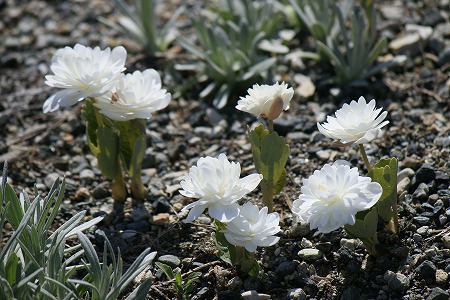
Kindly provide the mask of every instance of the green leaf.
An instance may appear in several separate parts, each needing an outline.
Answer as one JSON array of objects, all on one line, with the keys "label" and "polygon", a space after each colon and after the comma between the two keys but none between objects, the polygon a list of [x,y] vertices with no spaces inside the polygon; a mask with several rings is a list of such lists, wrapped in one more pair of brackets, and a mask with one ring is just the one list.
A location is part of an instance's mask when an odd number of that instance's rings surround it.
[{"label": "green leaf", "polygon": [[16,253],[12,253],[9,257],[6,263],[5,269],[6,273],[6,279],[12,287],[16,284],[17,277],[17,273],[19,261],[19,259]]},{"label": "green leaf", "polygon": [[155,262],[155,265],[161,269],[166,275],[168,278],[169,279],[174,279],[175,277],[175,276],[171,267],[163,263],[159,262]]},{"label": "green leaf", "polygon": [[97,121],[96,112],[97,108],[93,104],[94,99],[87,98],[82,108],[81,114],[86,123],[86,134],[88,142],[89,147],[92,153],[97,156],[98,149],[97,130],[99,126]]},{"label": "green leaf", "polygon": [[98,161],[98,165],[103,175],[113,180],[121,170],[118,158],[119,158],[119,138],[115,132],[111,128],[103,126],[97,129],[97,133],[99,152],[97,156]]},{"label": "green leaf", "polygon": [[275,132],[269,133],[261,125],[249,132],[249,133],[254,161],[257,172],[263,175],[265,181],[273,183],[274,194],[279,193],[285,185],[286,175],[285,167],[289,154],[289,148],[284,139]]},{"label": "green leaf", "polygon": [[182,287],[183,287],[182,283],[182,279],[181,272],[179,272],[175,274],[175,281],[177,286]]},{"label": "green leaf", "polygon": [[24,214],[24,209],[23,209],[19,199],[16,194],[14,190],[10,185],[6,183],[4,194],[5,194],[5,205],[7,205],[6,211],[5,214],[6,218],[11,224],[16,231],[23,218]]},{"label": "green leaf", "polygon": [[243,254],[243,256],[241,260],[241,270],[251,276],[258,276],[260,268],[258,263],[254,255],[254,253],[251,253],[244,249]]},{"label": "green leaf", "polygon": [[354,225],[345,225],[344,227],[347,232],[350,236],[354,238],[367,239],[371,238],[376,235],[378,219],[377,206],[375,205],[370,209],[362,212],[358,212],[356,216],[356,220]]},{"label": "green leaf", "polygon": [[273,189],[273,194],[275,195],[281,192],[284,187],[286,184],[286,178],[287,176],[286,169],[283,169],[283,171],[276,182],[274,182]]},{"label": "green leaf", "polygon": [[[397,208],[397,179],[398,161],[396,158],[392,158],[388,159],[384,158],[374,165],[374,166],[369,174],[373,181],[378,183],[382,186],[383,190],[381,197],[377,203],[378,207],[378,213],[381,218],[386,222],[392,222],[396,225],[398,223]],[[397,227],[392,229],[396,231]]]},{"label": "green leaf", "polygon": [[[145,120],[141,119],[135,119],[128,121],[114,121],[114,127],[118,130],[120,147],[119,145],[120,153],[121,157],[125,165],[126,170],[130,173],[130,169],[134,169],[136,165],[141,163],[145,153],[146,144],[145,129]],[[140,159],[140,162],[133,162],[133,159]],[[140,143],[139,148],[135,149],[138,142]]]},{"label": "green leaf", "polygon": [[235,266],[238,262],[236,247],[228,242],[225,237],[221,230],[225,230],[226,226],[225,224],[220,222],[215,219],[214,223],[216,231],[211,234],[212,239],[218,251],[216,255],[225,262],[233,266]]}]

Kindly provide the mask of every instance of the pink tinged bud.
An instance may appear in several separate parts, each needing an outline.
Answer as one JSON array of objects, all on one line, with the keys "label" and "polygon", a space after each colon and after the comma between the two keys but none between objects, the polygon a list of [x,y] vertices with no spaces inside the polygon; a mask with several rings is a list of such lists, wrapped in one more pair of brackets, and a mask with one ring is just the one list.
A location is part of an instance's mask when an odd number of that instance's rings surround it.
[{"label": "pink tinged bud", "polygon": [[277,97],[272,104],[267,115],[266,114],[266,118],[273,121],[275,119],[279,117],[283,109],[283,101],[281,97]]}]

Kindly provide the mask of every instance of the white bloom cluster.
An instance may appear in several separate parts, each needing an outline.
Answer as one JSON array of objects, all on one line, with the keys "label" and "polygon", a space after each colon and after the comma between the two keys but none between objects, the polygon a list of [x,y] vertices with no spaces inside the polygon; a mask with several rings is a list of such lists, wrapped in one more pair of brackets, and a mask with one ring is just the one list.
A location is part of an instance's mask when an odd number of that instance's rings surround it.
[{"label": "white bloom cluster", "polygon": [[244,98],[243,96],[238,102],[236,108],[239,110],[250,113],[257,116],[261,116],[270,120],[278,118],[282,111],[289,109],[290,102],[293,96],[294,90],[290,88],[284,82],[279,85],[278,82],[273,85],[261,85],[255,84],[252,88],[248,89],[248,95]]},{"label": "white bloom cluster", "polygon": [[110,48],[101,51],[99,47],[91,48],[78,44],[74,48],[66,47],[57,51],[52,59],[51,69],[55,75],[46,75],[46,85],[63,89],[50,97],[45,102],[43,108],[44,113],[54,111],[60,107],[66,107],[71,106],[88,97],[96,98],[96,105],[105,116],[118,121],[125,121],[137,118],[147,119],[151,117],[152,112],[165,108],[169,103],[171,95],[161,88],[161,79],[158,73],[152,69],[148,69],[142,72],[137,71],[132,74],[123,74],[127,54],[125,48],[118,46],[111,51]]},{"label": "white bloom cluster", "polygon": [[345,144],[350,143],[361,144],[370,142],[381,135],[381,128],[390,122],[384,120],[388,113],[385,111],[380,114],[382,108],[375,109],[376,102],[373,99],[367,104],[365,98],[361,96],[357,102],[353,100],[350,104],[344,104],[343,107],[335,112],[336,117],[327,116],[327,122],[321,124],[317,123],[319,131],[326,136],[340,141]]},{"label": "white bloom cluster", "polygon": [[224,234],[228,242],[237,246],[244,246],[249,252],[254,252],[257,246],[270,246],[278,242],[279,238],[272,235],[280,231],[278,213],[267,214],[267,206],[259,210],[257,206],[250,203],[239,206],[237,201],[250,192],[254,190],[263,178],[261,174],[252,174],[240,179],[240,163],[229,162],[225,154],[220,154],[218,158],[209,157],[203,157],[198,160],[197,165],[190,168],[189,172],[180,184],[183,189],[179,192],[186,197],[198,198],[199,200],[189,204],[183,208],[183,211],[190,210],[185,222],[191,222],[197,218],[207,209],[210,216],[221,222],[225,222],[227,227]]},{"label": "white bloom cluster", "polygon": [[376,182],[372,182],[371,178],[359,176],[357,168],[350,168],[349,162],[343,161],[337,161],[332,165],[327,164],[320,170],[316,170],[309,178],[305,180],[301,189],[301,194],[298,199],[294,201],[292,210],[298,217],[301,221],[310,223],[311,230],[317,228],[320,232],[327,233],[332,231],[346,224],[352,225],[355,224],[355,216],[357,212],[367,210],[377,203],[382,194],[382,188],[380,184]]}]

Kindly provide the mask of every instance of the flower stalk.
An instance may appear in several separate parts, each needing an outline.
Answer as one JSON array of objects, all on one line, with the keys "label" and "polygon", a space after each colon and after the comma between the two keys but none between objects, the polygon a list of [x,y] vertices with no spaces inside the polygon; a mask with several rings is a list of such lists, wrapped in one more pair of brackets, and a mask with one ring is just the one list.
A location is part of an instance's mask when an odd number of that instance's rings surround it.
[{"label": "flower stalk", "polygon": [[358,144],[358,147],[360,151],[363,161],[368,173],[371,172],[372,168],[369,161],[364,147],[363,144]]}]

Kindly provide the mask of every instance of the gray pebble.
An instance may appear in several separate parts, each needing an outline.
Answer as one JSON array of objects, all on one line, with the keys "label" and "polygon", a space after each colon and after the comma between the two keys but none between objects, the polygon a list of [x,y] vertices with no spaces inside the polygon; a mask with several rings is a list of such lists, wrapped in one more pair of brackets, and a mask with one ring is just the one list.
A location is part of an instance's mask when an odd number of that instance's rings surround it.
[{"label": "gray pebble", "polygon": [[423,239],[423,238],[420,234],[416,233],[414,233],[412,239],[415,240],[413,241],[417,243],[422,241]]},{"label": "gray pebble", "polygon": [[294,222],[289,232],[289,235],[292,237],[298,237],[307,235],[311,230],[310,228],[310,224],[309,223],[301,222]]},{"label": "gray pebble", "polygon": [[342,300],[359,300],[361,295],[360,291],[356,286],[352,285],[345,289],[340,298]]},{"label": "gray pebble", "polygon": [[108,181],[106,181],[97,185],[92,192],[92,196],[96,199],[103,199],[108,197],[111,195],[110,184]]},{"label": "gray pebble", "polygon": [[296,270],[296,265],[291,261],[287,261],[280,263],[279,266],[278,266],[275,271],[276,275],[282,278],[283,278],[287,275],[293,274]]},{"label": "gray pebble", "polygon": [[307,248],[299,251],[298,254],[299,257],[305,260],[316,260],[322,257],[322,253],[320,250],[312,248]]},{"label": "gray pebble", "polygon": [[439,270],[436,270],[436,275],[435,273],[436,279],[436,283],[441,285],[445,285],[447,283],[449,275],[447,272],[441,269],[437,269]]},{"label": "gray pebble", "polygon": [[417,229],[417,233],[423,236],[427,234],[429,227],[430,226],[423,226]]},{"label": "gray pebble", "polygon": [[286,299],[289,300],[306,300],[307,298],[307,296],[303,289],[299,288],[292,288],[294,289],[289,289],[287,292]]},{"label": "gray pebble", "polygon": [[241,278],[237,276],[234,277],[228,281],[228,289],[235,291],[239,291],[242,290],[243,286],[243,283]]},{"label": "gray pebble", "polygon": [[436,267],[431,261],[427,260],[425,260],[416,268],[416,272],[423,278],[435,278],[436,268]]},{"label": "gray pebble", "polygon": [[429,189],[428,185],[424,183],[420,183],[419,185],[413,194],[413,199],[415,200],[422,201],[427,199],[429,194]]},{"label": "gray pebble", "polygon": [[58,173],[51,173],[47,175],[44,180],[44,183],[47,188],[51,188],[53,184],[60,176]]},{"label": "gray pebble", "polygon": [[414,221],[420,225],[425,225],[430,223],[430,218],[423,216],[417,216],[413,218]]},{"label": "gray pebble", "polygon": [[165,264],[170,266],[170,267],[174,268],[180,265],[181,264],[181,260],[176,256],[172,255],[163,255],[158,258],[158,261]]},{"label": "gray pebble", "polygon": [[450,296],[450,294],[446,291],[438,287],[434,287],[436,288],[433,288],[430,294],[426,299],[427,300],[448,300]]},{"label": "gray pebble", "polygon": [[388,287],[393,290],[396,291],[403,291],[409,288],[410,282],[409,278],[403,274],[399,273],[395,273],[390,271],[387,271],[385,275],[385,279],[387,279]]},{"label": "gray pebble", "polygon": [[87,183],[92,183],[94,181],[95,177],[95,176],[94,172],[90,169],[82,169],[80,173],[80,179],[86,182]]},{"label": "gray pebble", "polygon": [[406,168],[402,170],[397,174],[397,181],[400,181],[404,179],[405,178],[411,178],[413,177],[415,173],[413,169],[409,168]]}]

